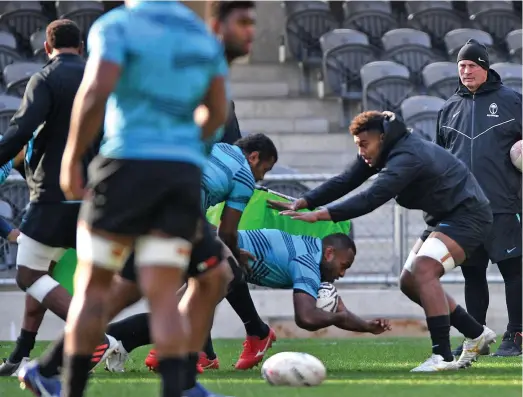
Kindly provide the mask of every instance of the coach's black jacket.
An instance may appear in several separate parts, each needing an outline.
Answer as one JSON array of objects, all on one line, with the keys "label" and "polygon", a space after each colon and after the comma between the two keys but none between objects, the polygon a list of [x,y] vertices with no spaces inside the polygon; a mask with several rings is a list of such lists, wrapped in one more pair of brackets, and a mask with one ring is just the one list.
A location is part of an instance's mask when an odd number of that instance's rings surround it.
[{"label": "coach's black jacket", "polygon": [[[85,62],[80,56],[72,54],[61,54],[56,56],[45,65],[42,70],[31,77],[27,85],[22,102],[18,110],[11,120],[8,128],[0,142],[0,164],[5,164],[13,158],[26,146],[25,176],[30,192],[30,202],[60,202],[66,200],[59,185],[59,177],[62,157],[67,139],[73,101],[83,76],[85,66]],[[86,157],[86,163],[92,158],[96,149]]]},{"label": "coach's black jacket", "polygon": [[347,171],[331,179],[322,185],[304,195],[311,209],[312,208],[328,204],[347,194],[359,186],[371,176],[377,173],[377,178],[368,189],[353,196],[342,202],[326,206],[334,222],[355,218],[369,213],[394,198],[400,206],[410,209],[416,209],[425,211],[425,220],[429,226],[434,226],[461,205],[472,209],[487,206],[488,200],[473,176],[464,164],[444,149],[409,132],[402,122],[396,119],[385,124],[385,136],[379,163],[377,168],[370,168],[359,155]]},{"label": "coach's black jacket", "polygon": [[522,208],[521,197],[521,173],[512,165],[509,153],[513,144],[522,138],[522,95],[507,87],[503,86],[499,75],[493,70],[489,70],[487,81],[473,94],[464,86],[460,83],[458,90],[445,104],[439,112],[436,139],[436,143],[450,151],[466,164],[475,176],[490,201],[493,213],[521,213]]},{"label": "coach's black jacket", "polygon": [[235,106],[233,101],[231,101],[231,106],[229,112],[228,118],[226,123],[224,126],[224,134],[220,142],[222,143],[233,144],[241,138],[241,133],[238,121],[235,112]]}]

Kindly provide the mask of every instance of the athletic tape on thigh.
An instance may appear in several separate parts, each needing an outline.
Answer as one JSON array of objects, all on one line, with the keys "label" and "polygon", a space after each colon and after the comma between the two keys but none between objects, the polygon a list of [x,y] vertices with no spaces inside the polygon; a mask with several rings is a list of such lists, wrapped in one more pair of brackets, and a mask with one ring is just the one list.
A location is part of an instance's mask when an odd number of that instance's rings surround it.
[{"label": "athletic tape on thigh", "polygon": [[33,297],[36,300],[41,303],[42,303],[46,296],[60,284],[48,275],[44,275],[35,281],[30,287],[26,289],[26,293]]},{"label": "athletic tape on thigh", "polygon": [[88,262],[97,267],[106,269],[111,271],[118,272],[122,269],[131,252],[131,248],[119,243],[114,242],[100,236],[93,234],[87,229],[80,227],[77,231],[77,252],[78,260]]},{"label": "athletic tape on thigh", "polygon": [[412,272],[412,266],[415,258],[417,254],[415,252],[411,251],[410,252],[404,264],[403,269],[408,271],[411,272]]},{"label": "athletic tape on thigh", "polygon": [[189,241],[181,238],[167,238],[155,236],[142,236],[137,239],[135,245],[135,262],[137,266],[170,266],[182,269],[187,269],[191,257],[192,245]]},{"label": "athletic tape on thigh", "polygon": [[451,270],[455,268],[455,264],[454,260],[447,247],[442,241],[438,239],[433,237],[429,237],[423,244],[418,252],[417,257],[423,256],[431,258],[442,264],[445,271]]}]

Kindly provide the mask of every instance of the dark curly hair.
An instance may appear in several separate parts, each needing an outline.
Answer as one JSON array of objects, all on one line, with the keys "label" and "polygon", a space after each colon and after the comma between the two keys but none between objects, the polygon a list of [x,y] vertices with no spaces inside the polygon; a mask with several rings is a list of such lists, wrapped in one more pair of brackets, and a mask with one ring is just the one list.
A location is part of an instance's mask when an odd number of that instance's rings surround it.
[{"label": "dark curly hair", "polygon": [[352,121],[349,128],[350,133],[354,136],[356,136],[363,132],[374,131],[381,133],[384,133],[383,127],[383,123],[385,119],[385,115],[381,112],[377,111],[366,111],[356,116]]}]

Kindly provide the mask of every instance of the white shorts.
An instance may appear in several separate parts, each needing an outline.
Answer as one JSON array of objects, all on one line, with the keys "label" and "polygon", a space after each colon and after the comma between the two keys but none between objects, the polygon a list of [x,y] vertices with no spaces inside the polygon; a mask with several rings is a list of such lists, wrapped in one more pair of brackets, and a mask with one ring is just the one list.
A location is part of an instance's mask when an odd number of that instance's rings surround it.
[{"label": "white shorts", "polygon": [[60,247],[51,247],[43,244],[21,233],[17,240],[18,245],[16,263],[17,266],[23,266],[36,271],[48,272],[51,262],[58,262],[67,250]]}]

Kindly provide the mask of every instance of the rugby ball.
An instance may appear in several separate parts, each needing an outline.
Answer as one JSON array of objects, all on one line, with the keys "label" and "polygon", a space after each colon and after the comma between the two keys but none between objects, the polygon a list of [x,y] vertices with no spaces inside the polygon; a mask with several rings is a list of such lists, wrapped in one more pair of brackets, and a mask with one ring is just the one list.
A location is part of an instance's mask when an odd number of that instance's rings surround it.
[{"label": "rugby ball", "polygon": [[318,386],[326,379],[326,369],[323,363],[315,357],[307,353],[289,352],[282,352],[274,355],[265,361],[262,367],[262,377],[270,384],[274,386],[293,386],[291,387]]},{"label": "rugby ball", "polygon": [[520,140],[513,145],[510,151],[510,157],[513,165],[521,172],[522,170],[522,141]]},{"label": "rugby ball", "polygon": [[336,312],[338,305],[338,293],[336,288],[332,283],[324,282],[320,284],[317,297],[316,307],[329,312]]}]

